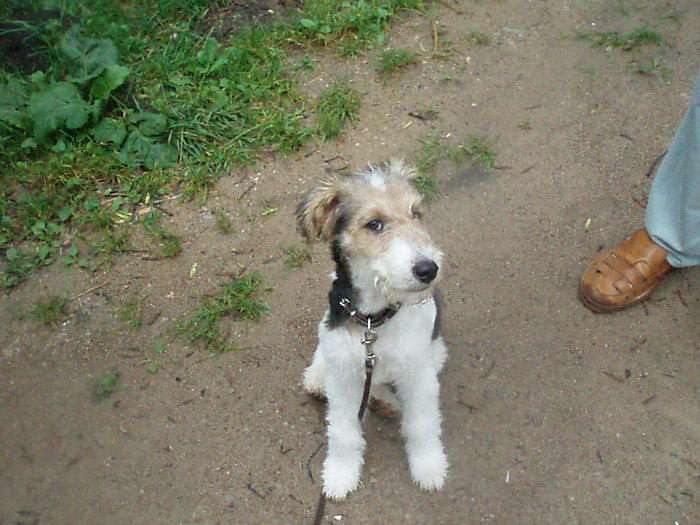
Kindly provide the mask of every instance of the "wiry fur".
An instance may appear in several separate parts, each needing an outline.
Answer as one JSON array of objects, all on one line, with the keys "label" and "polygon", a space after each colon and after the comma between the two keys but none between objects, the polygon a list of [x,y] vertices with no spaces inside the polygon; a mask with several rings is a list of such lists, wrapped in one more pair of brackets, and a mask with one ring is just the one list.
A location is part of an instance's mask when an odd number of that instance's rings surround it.
[{"label": "wiry fur", "polygon": [[[392,320],[376,329],[378,338],[372,349],[377,356],[371,394],[386,403],[402,408],[401,431],[406,440],[406,450],[412,477],[419,486],[429,490],[442,488],[447,470],[447,461],[440,438],[439,388],[438,375],[446,358],[447,350],[437,328],[438,306],[433,297],[435,280],[420,280],[417,263],[429,261],[439,267],[443,255],[432,243],[420,220],[420,197],[410,183],[415,172],[398,160],[375,167],[371,166],[351,176],[332,175],[310,192],[299,206],[297,215],[300,232],[309,240],[331,241],[336,268],[329,308],[319,326],[319,343],[311,365],[305,371],[304,384],[308,392],[328,397],[328,453],[323,466],[323,491],[329,498],[342,499],[359,484],[365,444],[357,412],[362,396],[365,374],[365,348],[360,342],[364,331],[336,304],[340,297],[348,297],[359,311],[370,316],[397,302],[402,305]],[[379,232],[367,225],[373,221],[381,221],[383,226]]]}]

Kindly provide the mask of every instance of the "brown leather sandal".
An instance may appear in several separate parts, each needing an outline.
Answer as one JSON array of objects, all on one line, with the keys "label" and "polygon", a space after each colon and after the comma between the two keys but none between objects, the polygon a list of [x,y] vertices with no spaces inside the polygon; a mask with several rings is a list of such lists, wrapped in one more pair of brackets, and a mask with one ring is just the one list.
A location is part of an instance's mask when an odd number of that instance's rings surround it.
[{"label": "brown leather sandal", "polygon": [[584,305],[594,312],[600,313],[617,311],[638,303],[647,297],[665,274],[673,268],[666,260],[668,252],[653,242],[644,228],[640,229],[619,245],[600,254],[591,264],[580,279],[579,296]]}]

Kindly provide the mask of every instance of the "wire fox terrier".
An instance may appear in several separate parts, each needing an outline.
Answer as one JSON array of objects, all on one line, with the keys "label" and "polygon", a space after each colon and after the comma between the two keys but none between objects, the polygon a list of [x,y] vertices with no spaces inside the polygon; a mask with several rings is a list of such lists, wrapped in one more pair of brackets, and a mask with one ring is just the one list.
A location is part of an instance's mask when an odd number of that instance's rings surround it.
[{"label": "wire fox terrier", "polygon": [[438,375],[446,358],[447,350],[439,330],[440,304],[434,285],[438,276],[443,253],[432,243],[422,224],[421,198],[411,183],[416,173],[400,161],[394,160],[379,166],[372,166],[351,176],[331,175],[310,191],[298,207],[297,216],[300,231],[307,240],[330,241],[336,268],[329,297],[330,305],[318,328],[319,343],[310,366],[305,370],[304,385],[310,394],[327,397],[328,453],[323,465],[323,494],[340,501],[359,484],[365,444],[357,409],[363,394],[366,360],[366,341],[362,340],[363,326],[354,322],[353,317],[376,322],[376,340],[371,348],[377,362],[373,369],[372,395],[381,402],[401,409],[401,431],[406,441],[406,450],[412,478],[422,489],[433,490],[443,487],[448,465],[441,441]]}]

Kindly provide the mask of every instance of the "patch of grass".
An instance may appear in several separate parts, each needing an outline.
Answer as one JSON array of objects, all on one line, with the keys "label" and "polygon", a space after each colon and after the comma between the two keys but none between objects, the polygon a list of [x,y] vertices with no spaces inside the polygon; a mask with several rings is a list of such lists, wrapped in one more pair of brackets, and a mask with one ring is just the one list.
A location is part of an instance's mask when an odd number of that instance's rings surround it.
[{"label": "patch of grass", "polygon": [[532,129],[532,125],[530,121],[531,120],[527,120],[523,121],[517,125],[518,129],[525,131],[533,130]]},{"label": "patch of grass", "polygon": [[307,262],[311,262],[312,260],[311,252],[307,248],[303,248],[299,249],[294,247],[284,247],[284,252],[287,256],[284,261],[285,266],[293,268],[298,268],[303,266]]},{"label": "patch of grass", "polygon": [[139,329],[143,322],[142,309],[143,303],[146,297],[129,297],[121,303],[119,311],[119,316],[123,321],[127,323],[131,330]]},{"label": "patch of grass", "polygon": [[450,148],[441,137],[434,135],[429,135],[418,139],[421,144],[415,162],[416,168],[420,174],[424,174],[434,168],[441,159],[449,156],[451,152]]},{"label": "patch of grass", "polygon": [[670,21],[680,25],[681,20],[687,15],[687,12],[672,12],[658,17],[658,20],[663,21]]},{"label": "patch of grass", "polygon": [[481,32],[475,31],[469,31],[465,37],[468,41],[478,45],[487,45],[491,42],[491,38],[486,34]]},{"label": "patch of grass", "polygon": [[178,234],[169,231],[163,228],[159,228],[154,233],[157,244],[157,248],[155,252],[155,256],[161,258],[170,258],[175,257],[182,252],[181,238]]},{"label": "patch of grass", "polygon": [[40,258],[29,252],[24,250],[19,250],[13,247],[6,250],[4,256],[4,266],[2,272],[2,282],[4,286],[9,288],[16,285],[36,267],[41,263]]},{"label": "patch of grass", "polygon": [[642,75],[653,76],[651,75],[659,74],[664,79],[669,79],[672,73],[672,69],[663,65],[660,59],[654,57],[646,58],[639,61],[635,61],[631,66],[631,70]]},{"label": "patch of grass", "polygon": [[417,59],[416,54],[404,49],[396,48],[383,51],[379,53],[377,64],[377,70],[381,73],[386,74],[393,73],[400,69],[404,68],[415,63]]},{"label": "patch of grass", "polygon": [[244,277],[236,278],[229,282],[222,283],[218,294],[212,297],[203,297],[200,301],[201,306],[192,317],[176,326],[176,332],[187,340],[194,342],[199,342],[210,352],[216,354],[231,350],[235,347],[226,341],[220,327],[221,320],[226,316],[236,320],[258,321],[263,315],[269,311],[268,303],[256,298],[262,284],[261,279],[257,274]]},{"label": "patch of grass", "polygon": [[440,196],[436,179],[429,175],[419,175],[411,181],[416,188],[424,197],[427,202],[435,200]]},{"label": "patch of grass", "polygon": [[433,120],[437,118],[439,114],[439,110],[432,107],[427,106],[422,108],[417,111],[409,113],[409,115],[422,120]]},{"label": "patch of grass", "polygon": [[[456,147],[449,144],[441,137],[434,135],[431,135],[418,139],[421,145],[416,155],[415,165],[420,175],[428,175],[430,171],[434,169],[438,162],[444,159],[448,159],[458,163],[466,157],[478,164],[487,172],[491,171],[495,164],[496,155],[492,148],[492,143],[482,137],[473,135],[468,137],[466,144]],[[419,186],[433,196],[437,196],[436,192],[431,191],[430,181],[422,181]]]},{"label": "patch of grass", "polygon": [[445,27],[437,21],[432,21],[433,39],[433,50],[432,54],[433,58],[442,59],[447,59],[453,54],[452,40],[443,38],[446,33]]},{"label": "patch of grass", "polygon": [[659,45],[663,40],[663,36],[653,28],[645,26],[636,29],[626,34],[621,34],[617,32],[602,32],[580,33],[579,38],[588,41],[594,46],[600,46],[608,48],[619,48],[626,51],[631,51],[646,45]]},{"label": "patch of grass", "polygon": [[336,84],[323,92],[316,108],[316,114],[319,138],[324,141],[337,136],[347,122],[355,120],[360,106],[361,96],[357,91],[345,84]]},{"label": "patch of grass", "polygon": [[33,309],[29,311],[29,316],[44,323],[45,325],[52,326],[56,326],[65,314],[68,301],[65,297],[56,295],[50,297],[45,301],[37,301]]},{"label": "patch of grass", "polygon": [[217,228],[221,233],[226,234],[230,234],[233,229],[232,221],[229,215],[223,210],[218,210],[216,216],[216,224]]},{"label": "patch of grass", "polygon": [[316,64],[315,60],[307,55],[301,59],[293,64],[294,69],[301,71],[311,72],[315,70]]},{"label": "patch of grass", "polygon": [[104,254],[111,256],[120,253],[126,252],[129,248],[127,244],[130,234],[131,233],[125,230],[119,231],[113,231],[107,230],[102,238],[96,242],[93,246],[94,251],[99,254]]},{"label": "patch of grass", "polygon": [[[0,39],[14,31],[21,36],[21,53],[32,60],[0,60],[0,164],[9,166],[0,195],[0,282],[6,287],[15,286],[38,266],[51,263],[61,248],[62,235],[77,228],[97,230],[107,239],[95,249],[108,256],[126,249],[117,227],[131,222],[135,205],[145,205],[176,190],[188,196],[207,191],[220,174],[228,172],[232,166],[253,162],[258,151],[295,151],[310,140],[327,140],[337,135],[355,116],[360,97],[357,93],[343,88],[324,95],[316,109],[316,125],[308,125],[307,110],[313,106],[298,86],[287,58],[291,49],[321,45],[335,48],[345,55],[355,55],[367,47],[386,44],[386,27],[402,9],[422,9],[422,0],[363,0],[357,3],[338,0],[308,0],[273,23],[240,24],[224,42],[213,38],[207,13],[217,7],[209,0],[148,0],[141,4],[94,0],[50,1],[53,11],[43,11],[44,2],[8,0],[0,6],[5,24],[0,31]],[[313,62],[303,59],[300,68],[308,70]]]},{"label": "patch of grass", "polygon": [[119,379],[118,373],[113,375],[109,375],[96,378],[92,383],[91,389],[94,397],[97,401],[102,401],[114,393],[118,387]]},{"label": "patch of grass", "polygon": [[478,164],[487,172],[491,171],[495,165],[496,155],[492,148],[492,143],[485,138],[473,135],[468,138],[467,144],[461,147],[461,150],[474,161]]},{"label": "patch of grass", "polygon": [[293,26],[293,34],[298,38],[317,44],[339,46],[343,55],[356,56],[362,49],[386,42],[386,36],[384,32],[392,18],[402,9],[421,10],[424,6],[423,0],[363,0],[356,2],[337,0],[314,0],[305,2],[301,15]]}]

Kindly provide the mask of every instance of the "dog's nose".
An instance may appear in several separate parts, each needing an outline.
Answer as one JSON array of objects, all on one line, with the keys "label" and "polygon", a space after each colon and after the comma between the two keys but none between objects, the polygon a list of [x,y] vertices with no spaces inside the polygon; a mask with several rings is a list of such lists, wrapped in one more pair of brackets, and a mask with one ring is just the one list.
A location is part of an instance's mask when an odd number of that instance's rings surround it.
[{"label": "dog's nose", "polygon": [[417,279],[424,283],[428,284],[434,280],[438,272],[439,268],[437,264],[433,261],[429,259],[423,259],[416,263],[413,267],[413,273]]}]

